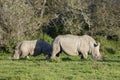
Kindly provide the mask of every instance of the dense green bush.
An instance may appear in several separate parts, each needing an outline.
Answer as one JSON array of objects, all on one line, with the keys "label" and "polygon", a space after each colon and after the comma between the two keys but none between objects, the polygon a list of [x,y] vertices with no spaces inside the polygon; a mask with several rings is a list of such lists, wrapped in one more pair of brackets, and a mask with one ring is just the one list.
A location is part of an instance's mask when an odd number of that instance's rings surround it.
[{"label": "dense green bush", "polygon": [[95,36],[96,41],[101,43],[100,49],[101,53],[105,55],[108,54],[116,54],[114,53],[118,54],[120,51],[120,41],[109,40],[104,37],[100,36]]},{"label": "dense green bush", "polygon": [[[103,36],[109,39],[114,39],[112,40],[119,41],[120,39],[120,20],[119,18],[120,14],[119,0],[87,0],[0,0],[0,48],[3,48],[9,52],[11,52],[16,44],[16,43],[20,41],[27,40],[39,39],[47,41],[51,43],[53,37],[53,40],[57,35],[62,34],[74,34],[78,35],[87,34],[94,36],[99,35],[99,36]],[[43,33],[45,34],[43,38]],[[100,42],[103,43],[105,42]]]}]

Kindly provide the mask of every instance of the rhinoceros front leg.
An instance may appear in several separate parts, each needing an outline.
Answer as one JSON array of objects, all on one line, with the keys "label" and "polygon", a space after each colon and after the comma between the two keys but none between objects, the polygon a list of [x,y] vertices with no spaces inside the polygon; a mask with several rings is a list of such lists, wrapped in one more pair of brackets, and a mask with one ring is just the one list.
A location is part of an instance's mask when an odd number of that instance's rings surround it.
[{"label": "rhinoceros front leg", "polygon": [[86,52],[82,52],[81,60],[82,59],[87,59],[88,53]]},{"label": "rhinoceros front leg", "polygon": [[[55,59],[57,57],[55,56],[59,56],[60,50],[60,46],[58,45],[54,45],[53,47],[52,56],[51,54],[51,59]],[[58,54],[59,55],[57,55],[57,54]]]}]

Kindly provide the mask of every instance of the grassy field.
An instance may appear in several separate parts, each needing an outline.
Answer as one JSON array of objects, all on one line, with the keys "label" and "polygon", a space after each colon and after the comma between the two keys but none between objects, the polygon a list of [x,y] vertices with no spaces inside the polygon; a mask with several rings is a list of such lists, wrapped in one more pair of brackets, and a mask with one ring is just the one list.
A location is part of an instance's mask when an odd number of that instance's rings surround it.
[{"label": "grassy field", "polygon": [[93,58],[92,60],[90,55],[87,60],[81,60],[79,56],[73,57],[62,54],[61,53],[60,57],[57,62],[52,62],[46,59],[43,55],[36,57],[30,57],[30,59],[13,60],[9,59],[10,55],[11,54],[4,54],[0,56],[0,80],[120,80],[120,52],[118,52],[114,54],[108,54],[106,55],[106,59],[103,61],[94,61]]}]

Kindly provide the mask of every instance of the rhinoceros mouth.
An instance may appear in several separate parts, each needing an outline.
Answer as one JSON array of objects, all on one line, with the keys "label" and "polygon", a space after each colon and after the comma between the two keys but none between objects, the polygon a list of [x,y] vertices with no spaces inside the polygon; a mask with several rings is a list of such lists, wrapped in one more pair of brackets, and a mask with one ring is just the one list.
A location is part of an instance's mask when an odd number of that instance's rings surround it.
[{"label": "rhinoceros mouth", "polygon": [[102,56],[95,56],[97,57],[93,57],[93,59],[99,61],[100,60],[104,60],[104,57]]}]

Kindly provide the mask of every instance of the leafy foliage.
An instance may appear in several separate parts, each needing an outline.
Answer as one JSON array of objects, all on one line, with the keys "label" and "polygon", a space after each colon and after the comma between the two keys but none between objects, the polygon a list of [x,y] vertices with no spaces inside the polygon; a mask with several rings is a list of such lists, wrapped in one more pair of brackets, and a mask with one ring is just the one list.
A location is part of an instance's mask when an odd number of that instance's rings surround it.
[{"label": "leafy foliage", "polygon": [[119,19],[120,13],[120,7],[118,6],[120,2],[119,0],[71,0],[0,0],[0,46],[1,48],[5,48],[7,51],[11,52],[17,42],[24,40],[39,39],[46,40],[41,38],[43,38],[43,33],[53,38],[60,34],[74,34],[78,35],[87,34],[94,36],[98,35],[103,36],[107,38],[112,39],[116,41],[119,41],[120,39],[120,17]]}]

